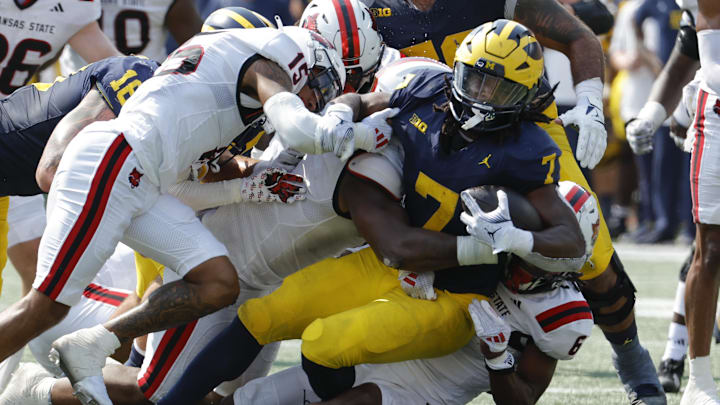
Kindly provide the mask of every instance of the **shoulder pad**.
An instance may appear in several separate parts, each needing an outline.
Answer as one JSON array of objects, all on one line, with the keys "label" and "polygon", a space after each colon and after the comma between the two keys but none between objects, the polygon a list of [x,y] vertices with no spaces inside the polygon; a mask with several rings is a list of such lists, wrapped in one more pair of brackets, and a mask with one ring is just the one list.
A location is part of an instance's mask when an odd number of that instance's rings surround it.
[{"label": "shoulder pad", "polygon": [[[255,29],[233,30],[227,30],[232,32],[244,41],[245,45],[252,49],[261,56],[276,63],[292,78],[293,74],[289,66],[291,65],[298,55],[303,55],[302,51],[292,39],[284,33],[274,28],[253,28]],[[293,84],[293,92],[296,93],[304,86],[307,80],[306,75],[302,75],[302,80]]]},{"label": "shoulder pad", "polygon": [[396,107],[403,108],[413,103],[414,100],[421,102],[425,100],[436,98],[440,96],[443,97],[446,90],[446,78],[451,75],[450,73],[425,70],[421,70],[414,76],[407,78],[407,84],[402,83],[394,90],[389,103],[389,107]]},{"label": "shoulder pad", "polygon": [[154,72],[158,67],[158,63],[145,57],[133,56],[119,56],[105,59],[92,65],[94,69],[93,76],[95,82],[95,86],[101,93],[111,109],[117,116],[125,102],[134,92],[141,83],[153,76]]},{"label": "shoulder pad", "polygon": [[[373,91],[389,92],[406,87],[419,74],[424,71],[452,73],[452,71],[447,65],[429,58],[417,57],[402,58],[386,65],[383,65],[382,69],[376,73],[373,87]],[[385,61],[385,57],[383,57],[383,62]]]},{"label": "shoulder pad", "polygon": [[546,294],[550,297],[547,301],[547,306],[534,315],[536,328],[532,331],[533,338],[538,348],[549,356],[559,360],[569,360],[576,354],[585,338],[589,336],[594,324],[590,307],[579,292],[572,288],[565,288],[559,287]]},{"label": "shoulder pad", "polygon": [[[393,153],[383,153],[383,155],[375,153],[363,153],[352,158],[347,167],[349,172],[359,177],[372,181],[382,187],[395,199],[400,200],[402,196],[402,157],[398,156],[397,152]],[[397,157],[401,159],[397,163]],[[390,149],[389,145],[386,149]]]}]

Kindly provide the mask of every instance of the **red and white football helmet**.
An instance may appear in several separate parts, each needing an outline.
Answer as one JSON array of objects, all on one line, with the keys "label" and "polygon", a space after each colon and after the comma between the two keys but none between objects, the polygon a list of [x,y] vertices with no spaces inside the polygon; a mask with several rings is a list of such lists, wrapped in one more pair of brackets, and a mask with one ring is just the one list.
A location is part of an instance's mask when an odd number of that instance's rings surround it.
[{"label": "red and white football helmet", "polygon": [[[591,254],[597,239],[600,221],[598,204],[592,194],[581,186],[571,181],[560,181],[557,187],[557,192],[563,200],[574,212],[580,227],[585,242],[587,258]],[[535,293],[545,291],[554,288],[556,284],[565,280],[577,280],[582,273],[569,273],[547,272],[522,260],[518,257],[512,256],[506,268],[504,282],[505,286],[517,293]]]},{"label": "red and white football helmet", "polygon": [[298,24],[302,27],[317,32],[333,44],[341,55],[347,74],[347,91],[367,91],[372,81],[374,73],[378,70],[384,49],[384,44],[381,36],[377,30],[374,19],[368,7],[359,0],[312,0],[304,11]]},{"label": "red and white football helmet", "polygon": [[315,32],[295,26],[284,26],[279,29],[291,38],[300,48],[308,65],[308,84],[314,91],[318,100],[318,111],[322,110],[329,101],[342,94],[346,78],[346,73],[340,56],[332,44],[323,37]]}]

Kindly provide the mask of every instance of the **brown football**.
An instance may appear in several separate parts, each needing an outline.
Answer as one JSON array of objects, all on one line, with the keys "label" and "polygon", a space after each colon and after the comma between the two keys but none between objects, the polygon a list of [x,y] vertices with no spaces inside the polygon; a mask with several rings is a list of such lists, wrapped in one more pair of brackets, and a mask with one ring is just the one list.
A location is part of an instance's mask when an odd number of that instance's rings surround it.
[{"label": "brown football", "polygon": [[[484,185],[475,187],[466,190],[474,199],[482,210],[488,213],[498,207],[497,192],[499,188],[507,193],[510,214],[513,224],[518,228],[531,231],[538,231],[543,229],[542,221],[537,211],[524,196],[517,192],[506,187],[491,185]],[[463,201],[462,206],[464,211],[471,214]]]}]

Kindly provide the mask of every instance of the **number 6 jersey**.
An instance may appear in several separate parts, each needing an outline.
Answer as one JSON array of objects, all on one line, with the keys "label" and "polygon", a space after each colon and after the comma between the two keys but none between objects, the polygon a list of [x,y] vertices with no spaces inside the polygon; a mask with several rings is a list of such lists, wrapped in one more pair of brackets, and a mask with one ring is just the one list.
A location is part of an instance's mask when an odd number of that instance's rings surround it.
[{"label": "number 6 jersey", "polygon": [[54,57],[71,37],[82,28],[99,18],[101,12],[99,0],[4,0],[0,2],[0,53],[0,96],[6,96],[27,83],[40,66]]}]

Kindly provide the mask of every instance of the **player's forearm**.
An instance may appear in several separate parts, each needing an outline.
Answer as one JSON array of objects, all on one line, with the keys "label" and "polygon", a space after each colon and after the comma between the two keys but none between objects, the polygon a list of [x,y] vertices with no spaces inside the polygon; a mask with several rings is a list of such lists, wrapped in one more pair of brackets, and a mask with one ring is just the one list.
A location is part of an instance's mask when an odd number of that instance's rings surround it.
[{"label": "player's forearm", "polygon": [[59,121],[49,138],[37,167],[36,172],[36,180],[43,191],[48,192],[56,171],[65,149],[75,136],[88,125],[96,121],[105,121],[115,118],[115,115],[107,105],[98,91],[93,88],[75,108]]},{"label": "player's forearm", "polygon": [[355,93],[346,93],[334,99],[330,104],[340,103],[350,106],[353,111],[354,117],[354,121],[359,121],[375,112],[380,111],[388,107],[390,94],[386,93],[370,93],[362,95]]},{"label": "player's forearm", "polygon": [[504,374],[495,372],[490,372],[490,386],[494,401],[498,405],[528,405],[535,404],[536,400],[535,394],[533,388],[527,384],[516,372]]},{"label": "player's forearm", "polygon": [[572,72],[575,83],[579,83],[588,79],[598,77],[603,78],[604,62],[602,48],[599,41],[588,27],[570,13],[555,0],[518,0],[515,12],[515,19],[530,28],[543,45],[562,52],[570,59]]},{"label": "player's forearm", "polygon": [[682,95],[682,89],[693,77],[698,67],[698,62],[681,53],[676,46],[673,50],[669,59],[658,76],[653,85],[648,101],[652,101],[660,103],[668,112],[673,110],[679,101]]}]

